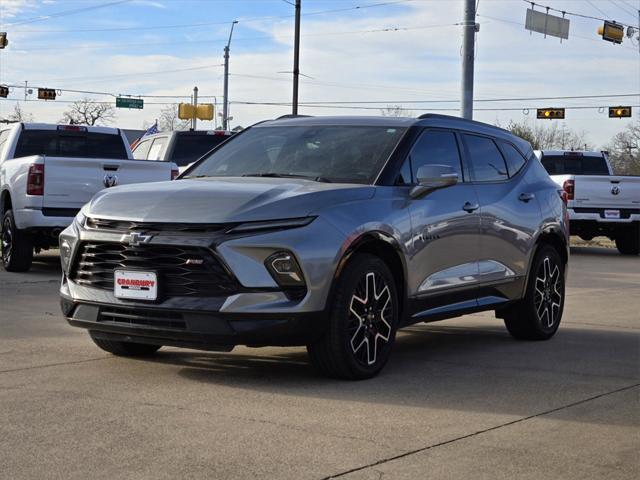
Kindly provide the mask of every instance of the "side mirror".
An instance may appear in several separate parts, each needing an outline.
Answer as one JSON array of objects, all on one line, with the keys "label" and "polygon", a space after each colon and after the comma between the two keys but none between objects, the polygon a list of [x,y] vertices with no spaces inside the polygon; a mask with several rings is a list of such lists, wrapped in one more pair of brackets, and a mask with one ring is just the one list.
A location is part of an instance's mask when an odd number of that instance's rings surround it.
[{"label": "side mirror", "polygon": [[459,180],[458,175],[451,166],[434,164],[435,165],[425,165],[419,168],[417,172],[417,185],[412,188],[410,192],[411,198],[418,198],[434,190],[451,186],[456,184]]}]

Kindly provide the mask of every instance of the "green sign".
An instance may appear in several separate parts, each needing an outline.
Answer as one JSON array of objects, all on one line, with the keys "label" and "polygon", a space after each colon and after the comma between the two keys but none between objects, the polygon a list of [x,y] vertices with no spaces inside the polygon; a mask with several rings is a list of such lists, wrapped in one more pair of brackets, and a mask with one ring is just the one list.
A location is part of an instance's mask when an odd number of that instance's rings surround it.
[{"label": "green sign", "polygon": [[126,108],[143,109],[143,99],[124,97],[116,97],[116,108]]}]

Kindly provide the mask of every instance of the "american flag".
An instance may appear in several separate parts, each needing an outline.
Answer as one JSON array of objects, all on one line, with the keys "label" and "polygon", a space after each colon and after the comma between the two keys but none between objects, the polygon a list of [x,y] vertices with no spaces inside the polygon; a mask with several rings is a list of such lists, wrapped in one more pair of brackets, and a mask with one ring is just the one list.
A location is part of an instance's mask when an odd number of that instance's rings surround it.
[{"label": "american flag", "polygon": [[150,127],[147,130],[143,136],[144,137],[148,135],[150,135],[155,134],[159,132],[157,120],[156,120],[154,124]]}]

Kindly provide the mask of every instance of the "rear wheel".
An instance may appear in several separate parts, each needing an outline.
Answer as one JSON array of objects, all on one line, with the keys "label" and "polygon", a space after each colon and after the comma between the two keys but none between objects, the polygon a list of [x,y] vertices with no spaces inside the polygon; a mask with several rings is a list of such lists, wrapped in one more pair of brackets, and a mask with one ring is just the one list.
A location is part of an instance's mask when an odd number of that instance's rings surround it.
[{"label": "rear wheel", "polygon": [[103,339],[95,336],[91,331],[90,335],[94,343],[103,350],[118,356],[127,356],[131,357],[144,356],[148,356],[152,355],[159,350],[162,346],[137,343],[109,340]]},{"label": "rear wheel", "polygon": [[348,263],[337,283],[328,330],[322,338],[307,347],[311,361],[322,373],[328,376],[354,380],[371,378],[380,372],[389,358],[396,332],[398,319],[398,300],[394,277],[385,263],[379,258],[369,254],[358,254]]},{"label": "rear wheel", "polygon": [[560,323],[564,306],[565,283],[564,266],[557,250],[550,246],[543,246],[537,253],[532,264],[525,297],[510,307],[504,314],[505,325],[510,334],[517,339],[530,340],[545,340],[551,338],[556,332]]},{"label": "rear wheel", "polygon": [[626,231],[615,239],[616,246],[620,253],[626,255],[640,255],[640,227],[635,226],[627,231]]},{"label": "rear wheel", "polygon": [[0,235],[0,247],[2,258],[2,262],[5,270],[12,272],[21,272],[28,271],[32,265],[33,257],[33,236],[28,232],[17,228],[12,210],[7,210],[3,216],[2,221],[2,232]]}]

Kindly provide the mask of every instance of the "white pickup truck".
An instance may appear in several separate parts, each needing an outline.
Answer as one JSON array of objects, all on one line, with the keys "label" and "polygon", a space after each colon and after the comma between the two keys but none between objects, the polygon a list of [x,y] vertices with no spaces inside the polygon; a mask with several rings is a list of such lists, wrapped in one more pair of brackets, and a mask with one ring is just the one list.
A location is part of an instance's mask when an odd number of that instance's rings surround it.
[{"label": "white pickup truck", "polygon": [[70,224],[80,208],[102,189],[125,184],[172,180],[178,173],[177,165],[171,163],[134,160],[125,135],[117,128],[66,125],[34,124],[17,123],[6,128],[0,127],[0,243],[3,266],[8,271],[27,271],[30,267],[35,253],[57,246],[59,233]]},{"label": "white pickup truck", "polygon": [[614,240],[620,253],[637,256],[640,252],[640,176],[620,176],[614,175],[605,152],[568,151],[537,151],[536,154],[551,177],[564,190],[567,200],[571,234],[580,236],[583,240],[590,240],[597,236],[605,236]]}]

